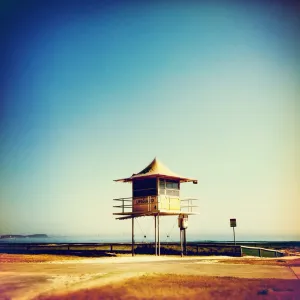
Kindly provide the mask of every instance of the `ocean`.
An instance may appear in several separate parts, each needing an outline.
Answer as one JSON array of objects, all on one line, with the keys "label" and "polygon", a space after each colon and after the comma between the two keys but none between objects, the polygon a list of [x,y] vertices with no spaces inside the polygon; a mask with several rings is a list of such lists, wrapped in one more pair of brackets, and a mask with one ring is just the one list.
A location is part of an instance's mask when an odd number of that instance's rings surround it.
[{"label": "ocean", "polygon": [[105,238],[98,236],[48,236],[50,237],[41,238],[37,237],[33,238],[32,237],[12,238],[4,238],[0,239],[0,243],[54,243],[95,243],[124,242],[131,242],[130,238],[126,238],[122,237],[118,238],[111,238],[105,237]]},{"label": "ocean", "polygon": [[[129,233],[128,235],[118,236],[111,236],[113,237],[105,236],[53,236],[49,235],[48,237],[44,238],[35,237],[35,238],[30,237],[14,238],[1,238],[0,243],[47,243],[51,244],[60,243],[122,243],[131,243],[131,234]],[[281,237],[249,236],[244,236],[236,239],[237,242],[263,242],[276,241],[280,242],[291,241],[298,241],[294,238]],[[187,242],[232,242],[231,236],[207,236],[187,235]],[[135,235],[135,242],[154,242],[154,236]],[[179,242],[179,236],[173,235],[168,237],[166,236],[161,236],[161,242]]]}]

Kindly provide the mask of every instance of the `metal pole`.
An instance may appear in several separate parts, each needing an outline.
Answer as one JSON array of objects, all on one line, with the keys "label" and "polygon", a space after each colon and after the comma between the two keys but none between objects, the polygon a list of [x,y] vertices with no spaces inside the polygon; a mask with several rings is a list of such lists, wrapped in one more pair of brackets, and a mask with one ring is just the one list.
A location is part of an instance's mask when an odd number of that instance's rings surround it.
[{"label": "metal pole", "polygon": [[157,232],[156,219],[156,215],[154,216],[155,224],[155,256],[157,256]]},{"label": "metal pole", "polygon": [[157,217],[158,221],[158,225],[157,223],[158,227],[157,229],[158,229],[157,235],[158,233],[158,256],[160,256],[160,233],[159,218],[159,213]]},{"label": "metal pole", "polygon": [[235,236],[235,227],[233,227],[233,231],[234,239],[234,245],[236,245]]},{"label": "metal pole", "polygon": [[134,217],[132,217],[132,256],[136,255],[134,253]]},{"label": "metal pole", "polygon": [[180,227],[180,243],[181,253],[181,257],[183,257],[183,243],[182,234],[182,230]]},{"label": "metal pole", "polygon": [[184,255],[187,255],[187,251],[186,238],[186,227],[183,231],[184,239]]}]

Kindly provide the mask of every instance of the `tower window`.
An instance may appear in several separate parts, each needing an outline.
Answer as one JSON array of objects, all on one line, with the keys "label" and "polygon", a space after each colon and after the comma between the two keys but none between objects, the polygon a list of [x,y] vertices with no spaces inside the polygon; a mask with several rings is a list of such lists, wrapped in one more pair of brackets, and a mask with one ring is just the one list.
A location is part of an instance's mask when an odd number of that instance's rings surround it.
[{"label": "tower window", "polygon": [[159,179],[159,194],[164,195],[168,195],[179,196],[179,181],[164,179]]}]

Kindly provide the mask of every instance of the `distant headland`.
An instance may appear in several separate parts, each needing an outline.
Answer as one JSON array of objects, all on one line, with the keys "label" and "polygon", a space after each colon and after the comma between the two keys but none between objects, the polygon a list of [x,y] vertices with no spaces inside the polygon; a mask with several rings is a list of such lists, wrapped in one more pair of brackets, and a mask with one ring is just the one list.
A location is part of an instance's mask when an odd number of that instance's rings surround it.
[{"label": "distant headland", "polygon": [[0,239],[15,238],[48,238],[47,234],[34,234],[30,235],[0,235]]}]

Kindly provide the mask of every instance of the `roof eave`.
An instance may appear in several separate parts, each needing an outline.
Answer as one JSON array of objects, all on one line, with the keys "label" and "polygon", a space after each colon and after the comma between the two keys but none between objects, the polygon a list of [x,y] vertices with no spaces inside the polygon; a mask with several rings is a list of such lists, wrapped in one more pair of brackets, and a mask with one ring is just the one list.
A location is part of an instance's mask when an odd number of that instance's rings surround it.
[{"label": "roof eave", "polygon": [[151,174],[147,175],[143,175],[135,176],[127,178],[113,180],[116,182],[131,182],[136,179],[141,179],[145,178],[158,177],[163,178],[176,179],[181,181],[179,182],[191,182],[196,183],[199,181],[196,179],[177,176],[168,175],[164,174]]}]

